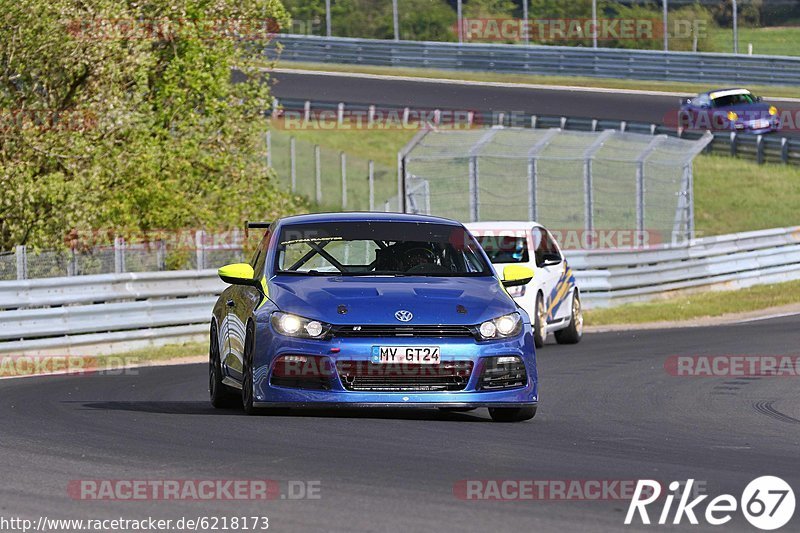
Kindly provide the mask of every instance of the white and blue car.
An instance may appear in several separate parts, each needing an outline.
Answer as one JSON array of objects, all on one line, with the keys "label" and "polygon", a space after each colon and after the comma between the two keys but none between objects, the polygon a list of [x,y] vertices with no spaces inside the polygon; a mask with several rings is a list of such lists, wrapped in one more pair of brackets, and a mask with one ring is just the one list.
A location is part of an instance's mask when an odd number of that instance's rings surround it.
[{"label": "white and blue car", "polygon": [[535,222],[507,222],[490,222],[468,223],[467,227],[478,240],[495,267],[499,270],[511,265],[517,265],[531,269],[535,273],[531,281],[508,289],[509,293],[532,318],[535,344],[538,349],[543,346],[549,334],[553,332],[556,342],[563,344],[576,344],[582,339],[583,321],[580,293],[573,273],[557,242],[545,227]]}]

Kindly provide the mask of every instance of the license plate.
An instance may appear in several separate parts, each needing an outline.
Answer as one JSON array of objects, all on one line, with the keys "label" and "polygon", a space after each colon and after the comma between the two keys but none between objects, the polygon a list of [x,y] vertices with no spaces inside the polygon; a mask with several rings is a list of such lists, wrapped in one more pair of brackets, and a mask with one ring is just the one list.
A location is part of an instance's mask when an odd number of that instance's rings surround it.
[{"label": "license plate", "polygon": [[404,363],[425,364],[430,364],[435,365],[440,363],[440,350],[438,346],[373,346],[371,361],[378,364],[400,364]]}]

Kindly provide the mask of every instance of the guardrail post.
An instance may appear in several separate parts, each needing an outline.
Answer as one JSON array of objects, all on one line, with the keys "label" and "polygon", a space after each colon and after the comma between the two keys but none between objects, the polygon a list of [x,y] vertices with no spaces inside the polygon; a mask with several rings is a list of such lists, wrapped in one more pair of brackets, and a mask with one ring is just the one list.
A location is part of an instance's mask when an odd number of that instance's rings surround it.
[{"label": "guardrail post", "polygon": [[17,276],[17,280],[23,280],[27,279],[27,249],[25,245],[20,245],[15,247],[16,271]]},{"label": "guardrail post", "polygon": [[402,123],[404,127],[407,127],[409,118],[410,110],[407,106],[403,110],[403,114]]},{"label": "guardrail post", "polygon": [[322,202],[322,195],[321,174],[320,147],[317,143],[314,147],[315,169],[315,197],[317,205],[320,205]]},{"label": "guardrail post", "polygon": [[369,211],[374,211],[374,164],[373,160],[368,160],[368,179],[369,201]]},{"label": "guardrail post", "polygon": [[197,230],[195,234],[196,260],[196,269],[201,270],[205,268],[205,257],[204,238],[205,232],[202,230]]},{"label": "guardrail post", "polygon": [[337,122],[339,126],[342,126],[344,119],[344,111],[345,107],[344,103],[339,103],[337,107]]},{"label": "guardrail post", "polygon": [[368,109],[368,128],[371,128],[373,125],[375,117],[375,113],[376,109],[375,105],[370,105]]},{"label": "guardrail post", "polygon": [[592,119],[591,124],[591,131],[596,133],[598,125],[598,120],[596,119]]},{"label": "guardrail post", "polygon": [[650,126],[650,131],[651,135],[655,135],[657,127],[657,125],[651,123]]},{"label": "guardrail post", "polygon": [[311,108],[311,102],[307,99],[304,103],[304,120],[307,124],[310,120]]},{"label": "guardrail post", "polygon": [[737,154],[737,135],[735,131],[730,133],[730,155],[732,156],[736,156]]},{"label": "guardrail post", "polygon": [[341,177],[342,199],[342,209],[345,210],[347,209],[347,188],[346,165],[346,155],[344,152],[340,152],[341,170]]},{"label": "guardrail post", "polygon": [[538,120],[537,115],[531,115],[530,120],[530,124],[531,129],[536,129],[537,127],[537,122]]},{"label": "guardrail post", "polygon": [[788,139],[784,136],[781,140],[781,160],[784,164],[788,163],[789,157],[789,148]]},{"label": "guardrail post", "polygon": [[296,141],[294,136],[290,136],[290,170],[291,190],[292,194],[296,192]]},{"label": "guardrail post", "polygon": [[592,180],[591,157],[587,157],[584,161],[584,168],[583,175],[584,181],[584,202],[585,216],[584,227],[587,236],[590,236],[593,229],[593,207]]},{"label": "guardrail post", "polygon": [[277,114],[279,110],[279,99],[276,97],[274,97],[272,103],[272,115],[274,118]]},{"label": "guardrail post", "polygon": [[560,128],[562,129],[566,129],[567,119],[567,117],[563,116],[562,116],[560,120]]},{"label": "guardrail post", "polygon": [[469,160],[469,219],[472,223],[478,221],[479,212],[478,207],[479,196],[478,189],[478,157],[473,155]]},{"label": "guardrail post", "polygon": [[499,112],[497,116],[497,120],[496,125],[501,126],[501,127],[504,126],[505,113],[503,112]]},{"label": "guardrail post", "polygon": [[760,165],[764,163],[764,150],[763,135],[757,135],[756,140],[756,162]]},{"label": "guardrail post", "polygon": [[625,121],[621,121],[620,124],[620,132],[625,132],[627,127],[627,122]]},{"label": "guardrail post", "polygon": [[125,264],[125,243],[123,237],[115,237],[114,242],[114,257],[115,273],[123,273],[126,271]]},{"label": "guardrail post", "polygon": [[641,158],[637,163],[636,172],[636,216],[637,236],[635,246],[638,247],[641,245],[641,240],[643,236],[644,228],[644,222],[645,210],[644,212],[645,194],[644,167],[644,162]]}]

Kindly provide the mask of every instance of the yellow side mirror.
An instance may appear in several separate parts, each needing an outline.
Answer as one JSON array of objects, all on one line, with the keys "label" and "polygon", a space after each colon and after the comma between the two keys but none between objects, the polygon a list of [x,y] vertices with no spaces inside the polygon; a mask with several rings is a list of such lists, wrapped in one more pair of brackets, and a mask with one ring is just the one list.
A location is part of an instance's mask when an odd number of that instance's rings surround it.
[{"label": "yellow side mirror", "polygon": [[534,278],[534,271],[530,268],[518,265],[507,265],[503,271],[503,278],[502,283],[504,287],[513,287],[526,285],[528,283]]},{"label": "yellow side mirror", "polygon": [[226,265],[218,269],[218,274],[221,279],[228,284],[252,286],[260,286],[259,280],[254,280],[254,271],[251,265],[247,263],[239,263]]}]

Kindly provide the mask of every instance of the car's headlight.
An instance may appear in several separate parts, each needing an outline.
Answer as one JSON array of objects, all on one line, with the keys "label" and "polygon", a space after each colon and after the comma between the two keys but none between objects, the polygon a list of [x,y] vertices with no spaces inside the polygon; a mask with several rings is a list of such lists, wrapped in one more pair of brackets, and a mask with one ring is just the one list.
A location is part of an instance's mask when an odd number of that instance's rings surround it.
[{"label": "car's headlight", "polygon": [[317,339],[323,338],[329,331],[330,325],[316,320],[304,318],[293,314],[280,312],[274,312],[271,317],[271,321],[273,326],[280,334],[293,337],[299,337]]},{"label": "car's headlight", "polygon": [[769,110],[769,114],[775,116],[773,115],[777,115],[778,111],[777,107],[775,106],[770,106]]},{"label": "car's headlight", "polygon": [[737,113],[733,111],[729,111],[727,114],[727,118],[731,121],[735,121],[738,119],[738,115]]},{"label": "car's headlight", "polygon": [[482,339],[505,338],[517,335],[522,330],[522,322],[520,314],[515,312],[510,314],[501,316],[497,318],[484,322],[479,326],[478,331]]}]

